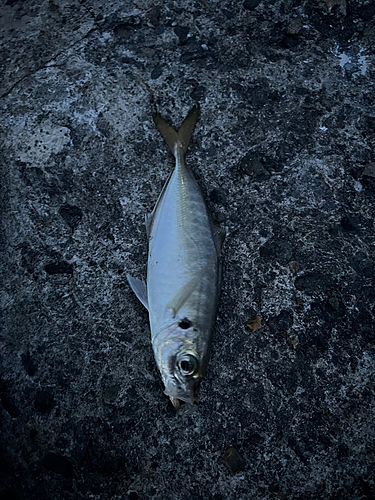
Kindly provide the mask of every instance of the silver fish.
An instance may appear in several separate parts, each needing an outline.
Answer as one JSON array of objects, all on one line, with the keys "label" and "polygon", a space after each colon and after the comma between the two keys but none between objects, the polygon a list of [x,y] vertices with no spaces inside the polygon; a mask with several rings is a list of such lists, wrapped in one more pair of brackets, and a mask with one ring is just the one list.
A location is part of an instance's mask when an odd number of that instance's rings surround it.
[{"label": "silver fish", "polygon": [[177,132],[158,114],[154,114],[154,122],[172,151],[176,161],[175,168],[163,189],[152,212],[145,218],[149,244],[147,278],[147,284],[127,274],[128,282],[136,295],[149,312],[152,343],[156,362],[165,387],[165,394],[169,396],[174,406],[178,409],[183,402],[194,403],[198,400],[198,391],[208,361],[212,332],[215,321],[220,289],[221,274],[219,255],[225,236],[225,230],[214,226],[198,186],[190,170],[185,163],[184,158],[198,115],[198,108],[194,106]]}]

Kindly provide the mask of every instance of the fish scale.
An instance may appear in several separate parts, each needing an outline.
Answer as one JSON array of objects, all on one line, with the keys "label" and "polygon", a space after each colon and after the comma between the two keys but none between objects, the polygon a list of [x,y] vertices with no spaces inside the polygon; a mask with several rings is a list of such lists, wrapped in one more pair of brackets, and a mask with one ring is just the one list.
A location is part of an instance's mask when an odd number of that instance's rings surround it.
[{"label": "fish scale", "polygon": [[154,116],[154,121],[176,158],[175,169],[163,189],[152,213],[146,219],[149,242],[147,277],[147,286],[139,280],[128,276],[129,283],[136,294],[149,311],[152,344],[157,365],[165,386],[165,392],[177,408],[182,402],[195,403],[198,397],[198,390],[208,361],[212,332],[215,321],[220,287],[220,269],[219,256],[225,233],[222,229],[215,228],[210,217],[200,190],[190,170],[185,163],[184,157],[198,114],[198,109],[194,106],[177,133],[159,114]]}]

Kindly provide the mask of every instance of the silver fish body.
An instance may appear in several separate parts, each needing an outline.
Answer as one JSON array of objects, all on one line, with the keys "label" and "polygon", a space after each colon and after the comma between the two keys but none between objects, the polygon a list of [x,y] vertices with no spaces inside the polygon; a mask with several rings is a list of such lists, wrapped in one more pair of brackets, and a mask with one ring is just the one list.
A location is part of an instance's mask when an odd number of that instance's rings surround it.
[{"label": "silver fish body", "polygon": [[212,332],[215,321],[220,287],[220,269],[219,256],[225,233],[221,228],[214,227],[199,188],[190,170],[185,163],[184,156],[197,118],[198,108],[193,108],[177,133],[159,114],[153,117],[157,126],[173,152],[176,160],[175,169],[163,189],[153,211],[145,220],[149,239],[147,278],[147,286],[138,280],[128,276],[128,280],[133,290],[149,311],[152,343],[156,362],[165,387],[165,392],[177,408],[181,401],[192,403],[197,402],[199,386],[208,361]]}]

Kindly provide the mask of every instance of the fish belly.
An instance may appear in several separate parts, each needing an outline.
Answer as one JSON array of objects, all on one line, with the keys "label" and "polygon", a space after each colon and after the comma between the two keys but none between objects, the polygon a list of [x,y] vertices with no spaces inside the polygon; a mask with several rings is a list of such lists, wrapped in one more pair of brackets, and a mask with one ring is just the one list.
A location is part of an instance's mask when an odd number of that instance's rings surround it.
[{"label": "fish belly", "polygon": [[[182,177],[181,169],[176,166],[162,197],[156,206],[149,237],[149,250],[147,279],[148,297],[151,331],[153,337],[164,328],[180,318],[186,317],[191,321],[196,323],[200,329],[210,330],[214,319],[218,290],[218,262],[212,226],[203,198],[192,174],[185,170]],[[197,276],[199,278],[192,293],[175,316],[172,310],[167,307],[173,295]]]}]

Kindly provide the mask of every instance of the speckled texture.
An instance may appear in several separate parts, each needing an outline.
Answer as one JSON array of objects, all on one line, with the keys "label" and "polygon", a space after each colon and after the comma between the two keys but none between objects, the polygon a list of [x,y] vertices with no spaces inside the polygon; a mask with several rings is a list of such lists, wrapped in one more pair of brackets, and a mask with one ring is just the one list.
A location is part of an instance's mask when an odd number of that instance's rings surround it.
[{"label": "speckled texture", "polygon": [[[375,337],[374,238],[375,202],[374,153],[375,131],[374,84],[375,4],[366,0],[185,1],[181,2],[124,1],[8,0],[1,7],[1,81],[2,251],[0,257],[3,271],[0,388],[1,402],[0,497],[6,499],[76,499],[183,500],[200,499],[363,500],[375,497]],[[174,162],[152,122],[154,106],[177,127],[195,102],[200,102],[201,114],[187,158],[215,218],[229,228],[223,251],[223,288],[209,367],[201,389],[201,402],[196,412],[175,412],[164,395],[151,350],[147,313],[130,290],[124,273],[145,276],[147,244],[143,219],[153,206]]]}]

